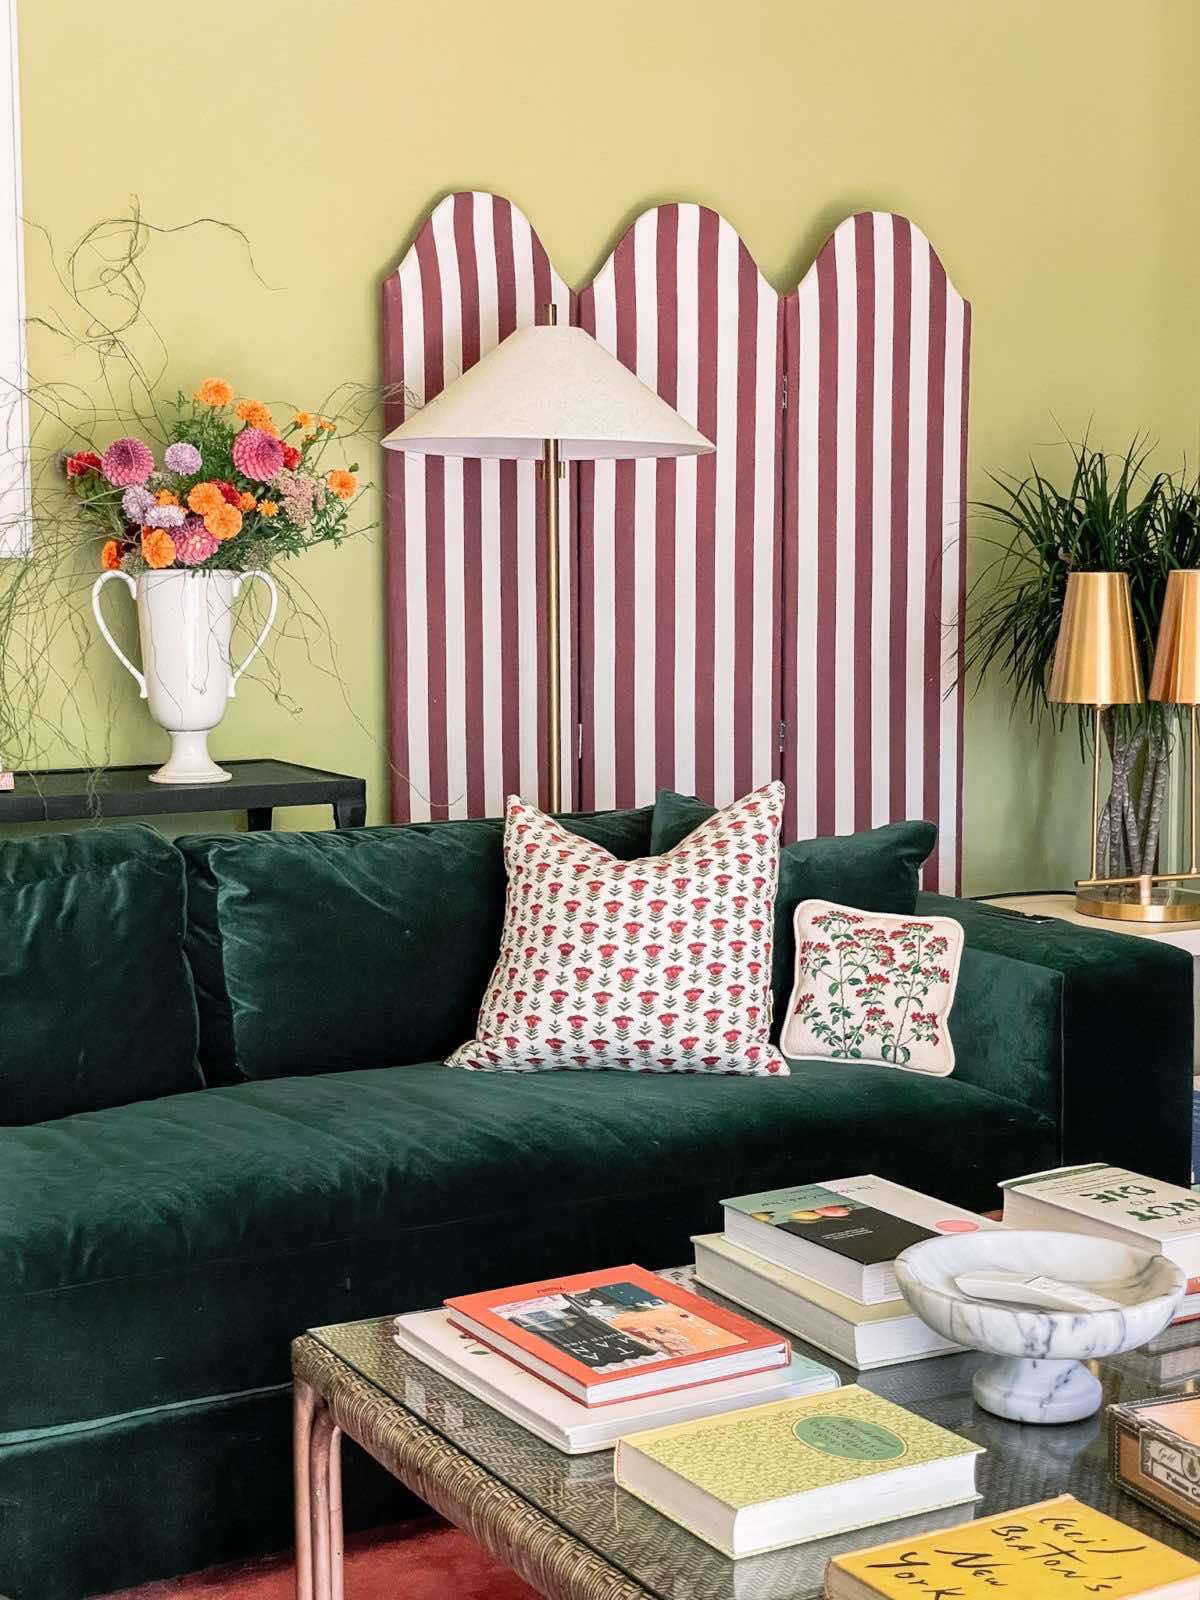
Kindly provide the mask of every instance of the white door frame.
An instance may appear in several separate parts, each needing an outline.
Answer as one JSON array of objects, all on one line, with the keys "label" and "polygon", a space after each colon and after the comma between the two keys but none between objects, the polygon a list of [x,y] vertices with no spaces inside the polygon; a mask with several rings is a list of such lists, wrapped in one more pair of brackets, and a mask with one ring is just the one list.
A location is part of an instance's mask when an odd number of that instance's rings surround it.
[{"label": "white door frame", "polygon": [[29,456],[29,421],[26,384],[21,198],[19,79],[16,25],[17,0],[0,0],[0,557],[27,553],[31,536]]}]

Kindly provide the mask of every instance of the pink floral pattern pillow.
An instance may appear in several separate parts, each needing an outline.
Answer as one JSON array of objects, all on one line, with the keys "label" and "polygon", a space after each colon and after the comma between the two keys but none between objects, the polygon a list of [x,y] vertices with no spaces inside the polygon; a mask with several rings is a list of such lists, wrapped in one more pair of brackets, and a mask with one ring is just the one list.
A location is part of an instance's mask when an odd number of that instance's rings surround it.
[{"label": "pink floral pattern pillow", "polygon": [[772,939],[783,787],[776,781],[718,812],[667,854],[627,862],[569,832],[535,807],[514,797],[507,801],[504,851],[509,884],[500,954],[481,1007],[476,1037],[452,1053],[447,1065],[482,1071],[590,1070],[785,1075],[789,1069],[770,1040]]},{"label": "pink floral pattern pillow", "polygon": [[932,1075],[949,1075],[956,1061],[948,1027],[964,940],[962,925],[950,918],[869,913],[819,900],[806,900],[797,907],[794,922],[796,944],[795,979],[780,1042],[786,1057],[860,1060]]}]

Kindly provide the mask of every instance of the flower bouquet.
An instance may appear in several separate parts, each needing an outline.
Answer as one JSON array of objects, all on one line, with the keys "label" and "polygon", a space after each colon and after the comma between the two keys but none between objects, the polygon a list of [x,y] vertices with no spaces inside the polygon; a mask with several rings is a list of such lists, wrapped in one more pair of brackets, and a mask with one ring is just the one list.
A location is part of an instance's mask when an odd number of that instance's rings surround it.
[{"label": "flower bouquet", "polygon": [[229,383],[212,377],[201,384],[189,401],[180,394],[160,466],[150,446],[138,437],[117,438],[102,453],[82,449],[61,457],[69,489],[78,501],[83,520],[101,540],[100,566],[132,575],[173,568],[210,572],[250,572],[320,543],[338,543],[348,534],[348,514],[359,492],[357,465],[326,467],[325,456],[337,424],[301,410],[280,428],[266,405],[254,399],[236,399]]}]

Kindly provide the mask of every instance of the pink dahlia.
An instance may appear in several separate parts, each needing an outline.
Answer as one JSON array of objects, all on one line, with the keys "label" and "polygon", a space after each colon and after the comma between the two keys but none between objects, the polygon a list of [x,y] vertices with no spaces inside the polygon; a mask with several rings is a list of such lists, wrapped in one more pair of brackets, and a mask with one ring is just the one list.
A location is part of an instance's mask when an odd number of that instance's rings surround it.
[{"label": "pink dahlia", "polygon": [[101,459],[101,469],[109,484],[120,487],[143,484],[154,470],[155,465],[153,455],[146,444],[136,438],[122,438],[112,442],[105,451]]},{"label": "pink dahlia", "polygon": [[283,467],[284,455],[282,442],[264,430],[248,426],[235,438],[232,448],[232,459],[239,472],[246,477],[265,482],[270,480]]},{"label": "pink dahlia", "polygon": [[185,566],[195,566],[209,558],[219,547],[219,541],[206,529],[202,517],[189,516],[183,527],[173,532],[177,559]]}]

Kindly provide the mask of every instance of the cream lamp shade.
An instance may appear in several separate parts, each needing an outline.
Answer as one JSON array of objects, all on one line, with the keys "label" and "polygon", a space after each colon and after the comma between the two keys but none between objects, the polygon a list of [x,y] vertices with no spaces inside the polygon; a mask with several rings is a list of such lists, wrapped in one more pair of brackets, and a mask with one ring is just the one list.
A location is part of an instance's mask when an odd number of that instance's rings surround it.
[{"label": "cream lamp shade", "polygon": [[1069,576],[1048,695],[1050,701],[1104,707],[1141,702],[1144,697],[1128,575],[1120,572],[1073,572]]},{"label": "cream lamp shade", "polygon": [[1180,570],[1169,572],[1148,698],[1154,701],[1193,706],[1200,704],[1200,570]]},{"label": "cream lamp shade", "polygon": [[561,461],[694,456],[714,449],[711,443],[581,328],[543,324],[516,331],[382,440],[385,447],[412,453],[473,458],[543,459],[546,440],[556,440]]}]

